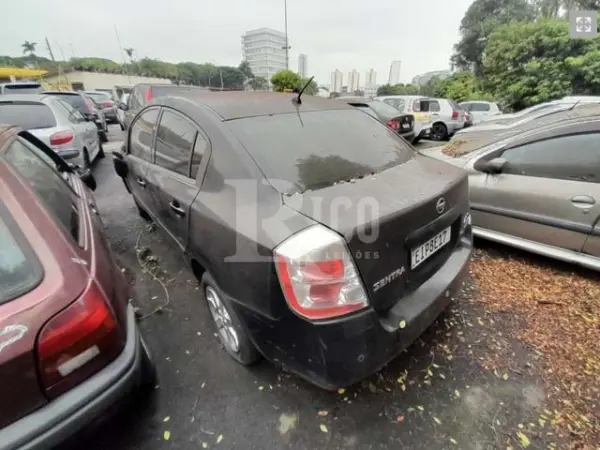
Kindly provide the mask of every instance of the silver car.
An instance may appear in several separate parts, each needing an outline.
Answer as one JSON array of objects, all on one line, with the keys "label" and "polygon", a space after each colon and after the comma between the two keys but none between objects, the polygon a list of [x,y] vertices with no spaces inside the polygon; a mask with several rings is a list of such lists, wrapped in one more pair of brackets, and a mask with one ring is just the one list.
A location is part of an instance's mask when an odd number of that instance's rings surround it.
[{"label": "silver car", "polygon": [[0,123],[21,126],[49,146],[63,158],[84,168],[88,168],[95,159],[105,157],[95,123],[87,119],[77,110],[67,103],[55,96],[39,94],[22,94],[20,95],[8,95],[0,97]]},{"label": "silver car", "polygon": [[461,108],[459,104],[452,100],[440,98],[431,98],[429,101],[429,109],[432,121],[431,132],[431,138],[438,141],[447,139],[458,131],[464,128],[465,124],[465,111]]},{"label": "silver car", "polygon": [[472,152],[456,157],[445,155],[438,149],[426,150],[422,153],[464,168],[468,171],[471,208],[474,235],[500,243],[579,265],[595,270],[600,270],[600,117],[595,115],[570,119],[513,135],[505,139],[490,143]]},{"label": "silver car", "polygon": [[497,104],[493,102],[485,101],[466,101],[460,103],[460,106],[467,112],[471,115],[473,125],[476,125],[489,117],[492,117],[497,115],[502,114],[502,112]]}]

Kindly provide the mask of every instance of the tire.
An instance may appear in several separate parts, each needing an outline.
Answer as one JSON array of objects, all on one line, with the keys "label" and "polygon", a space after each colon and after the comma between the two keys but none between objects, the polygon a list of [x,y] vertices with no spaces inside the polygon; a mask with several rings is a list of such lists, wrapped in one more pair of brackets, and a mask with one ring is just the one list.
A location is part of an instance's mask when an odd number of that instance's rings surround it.
[{"label": "tire", "polygon": [[104,143],[108,142],[108,138],[107,133],[106,131],[101,131],[97,134],[99,134],[99,139],[100,143]]},{"label": "tire", "polygon": [[[212,277],[208,272],[204,272],[200,285],[202,294],[207,304],[209,311],[217,329],[217,334],[226,352],[235,360],[242,365],[249,366],[255,363],[260,359],[260,355],[254,345],[249,338],[238,316],[224,296]],[[221,305],[222,306],[215,306],[215,302]],[[223,331],[229,326],[229,331]],[[221,323],[225,328],[220,328]]]},{"label": "tire", "polygon": [[141,371],[142,378],[141,379],[140,386],[141,390],[146,391],[153,391],[158,384],[158,376],[156,366],[151,353],[148,348],[146,343],[141,334],[140,333],[139,337],[142,354]]},{"label": "tire", "polygon": [[105,153],[103,148],[102,141],[100,141],[99,144],[99,150],[97,156],[98,159],[102,159],[105,158]]},{"label": "tire", "polygon": [[437,141],[441,141],[447,138],[448,136],[448,131],[446,125],[440,122],[433,124],[431,131],[431,136],[432,140]]},{"label": "tire", "polygon": [[416,137],[412,140],[412,144],[415,145],[422,139],[420,137]]}]

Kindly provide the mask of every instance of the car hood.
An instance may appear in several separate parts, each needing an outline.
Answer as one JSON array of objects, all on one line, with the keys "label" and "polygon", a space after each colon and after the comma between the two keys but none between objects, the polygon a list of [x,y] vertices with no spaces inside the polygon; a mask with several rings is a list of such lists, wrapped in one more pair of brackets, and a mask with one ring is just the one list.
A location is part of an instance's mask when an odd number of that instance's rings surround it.
[{"label": "car hood", "polygon": [[444,154],[442,151],[446,146],[439,146],[436,147],[420,150],[420,153],[426,156],[454,165],[454,166],[463,168],[467,162],[474,155],[471,153],[456,157]]}]

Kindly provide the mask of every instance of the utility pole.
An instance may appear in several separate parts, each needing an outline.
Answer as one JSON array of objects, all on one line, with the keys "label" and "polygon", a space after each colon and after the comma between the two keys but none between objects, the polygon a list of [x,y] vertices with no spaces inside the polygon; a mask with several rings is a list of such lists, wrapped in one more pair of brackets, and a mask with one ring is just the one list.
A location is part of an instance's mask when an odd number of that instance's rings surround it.
[{"label": "utility pole", "polygon": [[[114,28],[115,32],[117,41],[119,46],[122,59],[123,68],[125,71],[125,59],[123,47],[122,47],[118,31],[115,23]],[[129,82],[131,85],[131,78],[129,72],[127,72]]]},{"label": "utility pole", "polygon": [[48,51],[53,62],[56,62],[55,59],[54,55],[51,48],[49,41],[47,37],[45,37],[45,41]]},{"label": "utility pole", "polygon": [[288,53],[290,48],[288,38],[288,32],[287,11],[287,0],[284,0],[284,5],[285,25],[285,43],[286,63],[286,70],[289,70],[289,53]]}]

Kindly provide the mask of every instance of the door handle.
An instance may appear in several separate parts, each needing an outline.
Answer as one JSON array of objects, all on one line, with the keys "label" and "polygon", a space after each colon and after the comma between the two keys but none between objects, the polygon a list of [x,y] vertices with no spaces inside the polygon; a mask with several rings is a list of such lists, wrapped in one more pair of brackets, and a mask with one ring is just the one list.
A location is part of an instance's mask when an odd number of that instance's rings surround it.
[{"label": "door handle", "polygon": [[571,198],[571,201],[572,205],[578,208],[584,209],[588,209],[594,205],[596,204],[596,200],[592,197],[587,195],[579,195]]},{"label": "door handle", "polygon": [[137,177],[136,181],[141,187],[145,187],[146,185],[146,181],[142,180],[144,179],[138,178]]},{"label": "door handle", "polygon": [[182,209],[177,201],[171,201],[169,205],[171,209],[172,210],[178,215],[183,216],[185,215],[185,211]]}]

